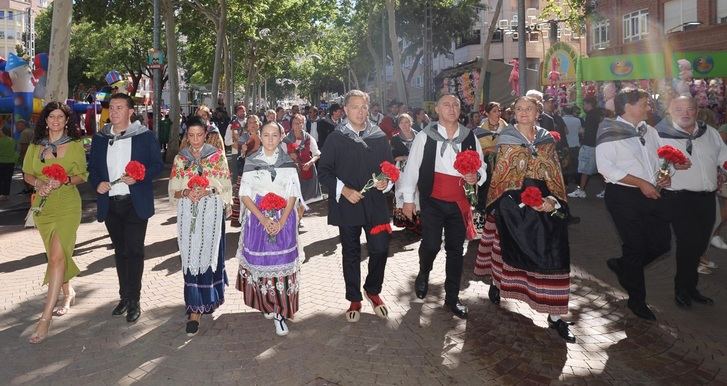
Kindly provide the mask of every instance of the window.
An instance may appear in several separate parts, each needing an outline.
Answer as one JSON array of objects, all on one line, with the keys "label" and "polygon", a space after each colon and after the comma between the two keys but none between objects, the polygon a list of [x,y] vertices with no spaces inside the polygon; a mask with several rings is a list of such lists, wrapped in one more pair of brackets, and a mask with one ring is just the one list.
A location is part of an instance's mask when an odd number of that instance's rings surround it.
[{"label": "window", "polygon": [[0,20],[4,19],[5,17],[5,11],[0,11]]},{"label": "window", "polygon": [[14,16],[14,11],[8,11],[7,14],[7,20],[13,20]]},{"label": "window", "polygon": [[5,34],[4,31],[0,31],[0,39],[4,39],[5,38]]},{"label": "window", "polygon": [[693,1],[679,0],[672,0],[664,3],[664,29],[665,33],[679,31],[683,31],[686,23],[698,21],[697,14],[697,2]]},{"label": "window", "polygon": [[716,9],[716,13],[717,23],[727,23],[727,0],[717,0]]},{"label": "window", "polygon": [[594,49],[604,49],[608,47],[610,42],[609,37],[609,30],[610,24],[609,20],[604,20],[599,22],[592,25],[591,38],[592,43],[591,48]]},{"label": "window", "polygon": [[419,76],[416,76],[414,80],[415,80],[414,85],[417,88],[422,88],[423,86],[423,76],[421,75],[417,75]]},{"label": "window", "polygon": [[647,21],[648,17],[648,10],[644,9],[623,15],[623,39],[624,43],[642,40],[646,38],[648,34],[648,25]]}]

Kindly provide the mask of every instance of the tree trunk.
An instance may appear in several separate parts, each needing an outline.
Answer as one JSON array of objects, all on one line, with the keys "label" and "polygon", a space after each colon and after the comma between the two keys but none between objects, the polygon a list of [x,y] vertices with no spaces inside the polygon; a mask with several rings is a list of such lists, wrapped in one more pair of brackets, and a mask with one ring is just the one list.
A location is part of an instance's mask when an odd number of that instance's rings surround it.
[{"label": "tree trunk", "polygon": [[46,97],[46,101],[58,101],[65,102],[68,95],[68,70],[72,16],[73,0],[56,0],[53,5],[50,48],[49,52],[48,73]]},{"label": "tree trunk", "polygon": [[234,91],[234,59],[232,46],[231,41],[228,37],[227,40],[227,50],[228,54],[226,59],[229,64],[228,67],[227,87],[226,88],[228,93],[227,94],[226,106],[227,110],[230,115],[234,114],[234,106],[235,100]]},{"label": "tree trunk", "polygon": [[178,52],[175,22],[174,7],[171,0],[164,0],[162,3],[162,15],[164,20],[165,30],[165,35],[167,46],[167,71],[169,84],[170,109],[169,114],[171,121],[171,126],[168,145],[166,154],[167,162],[172,162],[179,149],[179,130],[180,104],[179,95],[178,58]]},{"label": "tree trunk", "polygon": [[376,22],[375,19],[379,15],[373,11],[369,14],[368,23],[368,32],[366,35],[366,45],[369,52],[374,61],[376,70],[376,82],[378,90],[378,100],[383,107],[387,101],[383,101],[384,77],[383,58],[380,57],[374,47],[371,39],[372,31]]},{"label": "tree trunk", "polygon": [[[503,0],[498,0],[496,4],[494,13],[487,32],[486,36],[481,35],[482,45],[482,60],[480,64],[480,77],[475,93],[475,108],[477,109],[483,103],[484,93],[484,86],[489,58],[490,48],[492,36],[496,28],[502,6]],[[525,39],[525,36],[520,36],[520,39]],[[484,28],[483,24],[482,28]]]},{"label": "tree trunk", "polygon": [[415,56],[414,63],[407,76],[406,79],[407,84],[411,84],[411,81],[418,68],[419,62],[420,62],[422,57],[423,57],[423,50],[419,50]]},{"label": "tree trunk", "polygon": [[[212,103],[216,104],[219,96],[220,76],[220,71],[221,73],[224,58],[223,53],[224,47],[224,41],[226,22],[226,0],[219,0],[219,14],[216,23],[216,29],[217,36],[215,50],[215,57],[213,70],[212,89]],[[217,106],[209,106],[213,109]]]},{"label": "tree trunk", "polygon": [[359,83],[358,77],[355,72],[351,67],[349,63],[348,67],[350,75],[353,79],[353,82],[354,88],[359,90],[361,89]]},{"label": "tree trunk", "polygon": [[225,36],[223,39],[223,80],[222,84],[223,94],[222,101],[226,104],[225,108],[228,109],[230,108],[229,104],[230,84],[229,80],[231,75],[231,70],[229,56],[229,41]]},{"label": "tree trunk", "polygon": [[391,46],[393,67],[393,74],[395,81],[398,95],[397,100],[407,105],[408,105],[406,90],[401,63],[401,54],[396,29],[395,0],[386,0],[386,5],[388,20],[389,38]]}]

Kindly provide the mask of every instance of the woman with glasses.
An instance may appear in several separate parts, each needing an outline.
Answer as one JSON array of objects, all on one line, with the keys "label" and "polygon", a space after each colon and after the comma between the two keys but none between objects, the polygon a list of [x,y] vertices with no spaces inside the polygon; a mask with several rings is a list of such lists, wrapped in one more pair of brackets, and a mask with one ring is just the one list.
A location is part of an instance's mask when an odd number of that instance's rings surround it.
[{"label": "woman with glasses", "polygon": [[[541,106],[535,98],[524,96],[516,99],[513,107],[517,124],[503,128],[497,140],[498,151],[487,199],[487,209],[493,211],[495,223],[487,222],[480,243],[475,272],[480,275],[491,275],[492,281],[488,295],[493,304],[499,304],[501,298],[510,298],[523,301],[536,311],[548,314],[548,323],[566,342],[576,342],[568,326],[560,317],[568,313],[568,306],[570,286],[570,260],[566,218],[568,212],[565,187],[554,140],[548,131],[536,125]],[[535,188],[542,196],[541,202],[525,204],[520,195],[528,188]]]}]

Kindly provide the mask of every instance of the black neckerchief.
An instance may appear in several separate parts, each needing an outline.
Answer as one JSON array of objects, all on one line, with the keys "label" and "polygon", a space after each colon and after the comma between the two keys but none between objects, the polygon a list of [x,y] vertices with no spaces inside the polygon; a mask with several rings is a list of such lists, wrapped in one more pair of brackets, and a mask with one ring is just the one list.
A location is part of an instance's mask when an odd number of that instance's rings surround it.
[{"label": "black neckerchief", "polygon": [[707,129],[706,123],[702,121],[696,121],[696,130],[691,134],[677,129],[669,118],[665,118],[656,125],[655,127],[660,137],[668,139],[687,139],[686,150],[691,156],[693,148],[693,140],[703,136]]},{"label": "black neckerchief", "polygon": [[62,145],[68,143],[73,139],[65,134],[63,134],[60,138],[56,140],[51,142],[49,138],[43,138],[38,144],[44,147],[40,153],[40,158],[41,162],[45,163],[45,151],[50,148],[54,157],[57,157],[57,148]]},{"label": "black neckerchief", "polygon": [[460,145],[467,137],[471,131],[470,129],[460,124],[458,127],[459,133],[457,137],[450,139],[445,138],[439,133],[438,128],[438,122],[433,122],[423,129],[423,132],[431,139],[438,142],[442,142],[442,145],[440,149],[440,156],[443,156],[445,152],[448,145],[450,146],[455,153],[459,153],[460,149],[457,145]]},{"label": "black neckerchief", "polygon": [[264,155],[264,150],[261,146],[257,151],[248,157],[243,168],[243,173],[251,171],[266,170],[270,173],[272,182],[274,181],[277,175],[276,169],[281,168],[296,168],[295,164],[288,154],[280,147],[276,148],[277,158],[274,164],[269,164],[263,159]]},{"label": "black neckerchief", "polygon": [[184,168],[187,169],[195,168],[198,175],[202,175],[203,169],[201,164],[201,160],[205,159],[214,154],[219,150],[215,146],[205,143],[200,150],[200,154],[199,158],[194,157],[190,145],[180,150],[179,154],[185,158],[184,164]]},{"label": "black neckerchief", "polygon": [[365,122],[365,126],[363,130],[359,132],[354,131],[349,124],[348,120],[344,119],[338,126],[336,130],[341,132],[342,134],[368,149],[368,145],[364,140],[384,137],[385,133],[376,125],[366,118]]},{"label": "black neckerchief", "polygon": [[597,133],[597,145],[603,143],[621,140],[639,136],[639,140],[644,147],[645,145],[645,139],[644,137],[647,131],[646,123],[642,122],[636,127],[632,126],[629,124],[615,119],[605,118],[599,125]]}]

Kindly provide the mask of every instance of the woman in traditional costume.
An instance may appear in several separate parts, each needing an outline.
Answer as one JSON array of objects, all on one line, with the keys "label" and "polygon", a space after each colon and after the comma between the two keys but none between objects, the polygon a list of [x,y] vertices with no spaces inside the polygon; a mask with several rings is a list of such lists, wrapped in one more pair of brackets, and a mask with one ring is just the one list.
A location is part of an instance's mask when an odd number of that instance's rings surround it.
[{"label": "woman in traditional costume", "polygon": [[[237,255],[240,261],[237,289],[244,293],[244,303],[262,312],[267,319],[273,319],[276,333],[281,336],[289,334],[286,319],[292,318],[298,309],[299,280],[298,275],[299,271],[298,218],[297,206],[304,205],[296,165],[283,148],[279,146],[284,133],[276,122],[269,122],[262,127],[260,134],[262,142],[261,149],[247,158],[243,172],[239,195],[245,209],[241,214],[242,231]],[[270,201],[278,204],[270,205]]]},{"label": "woman in traditional costume", "polygon": [[[501,118],[502,112],[502,106],[497,102],[489,102],[485,107],[485,111],[486,117],[480,126],[474,130],[476,136],[481,146],[487,167],[487,171],[488,175],[492,176],[492,167],[496,161],[497,148],[495,144],[496,140],[500,133],[508,124]],[[478,233],[484,233],[484,225],[487,220],[487,216],[492,216],[485,211],[488,192],[490,184],[490,178],[484,184],[478,187],[478,201],[475,207],[474,217],[474,223]],[[494,224],[494,218],[489,221]]]},{"label": "woman in traditional costume", "polygon": [[320,185],[318,179],[315,162],[319,159],[321,154],[316,141],[312,136],[305,131],[305,117],[301,114],[294,114],[291,120],[291,131],[287,136],[288,152],[291,158],[298,165],[298,172],[302,195],[306,204],[308,204],[319,201],[323,199]]},{"label": "woman in traditional costume", "polygon": [[[224,262],[225,242],[225,218],[232,201],[232,189],[227,161],[223,151],[205,142],[207,131],[205,123],[198,118],[192,118],[189,122],[181,150],[174,160],[168,188],[170,203],[177,208],[177,218],[178,242],[184,278],[184,297],[188,319],[186,331],[189,336],[195,335],[198,330],[202,314],[210,314],[224,302],[224,288],[228,283]],[[193,183],[200,180],[200,184]]]},{"label": "woman in traditional costume", "polygon": [[[548,325],[557,331],[562,338],[569,342],[576,341],[567,324],[560,316],[567,314],[570,288],[570,259],[566,217],[568,213],[565,187],[554,140],[548,131],[536,125],[540,107],[536,99],[525,96],[517,99],[514,104],[517,123],[502,130],[497,140],[498,150],[497,161],[493,171],[487,202],[487,209],[493,211],[495,223],[487,222],[478,255],[476,273],[493,276],[488,296],[494,304],[500,304],[500,298],[510,298],[523,301],[536,311],[548,314]],[[521,203],[521,194],[527,187],[536,187],[543,196],[542,205],[530,206]]]},{"label": "woman in traditional costume", "polygon": [[[413,118],[407,113],[398,115],[398,122],[399,132],[390,140],[392,155],[397,166],[400,170],[404,170],[414,139],[417,133],[413,130]],[[420,208],[418,194],[415,195],[416,214],[412,220],[405,217],[402,210],[404,202],[403,194],[399,194],[400,181],[395,182],[395,195],[394,200],[395,206],[393,212],[393,221],[394,225],[411,230],[417,234],[421,234],[421,225],[419,217]]]}]

